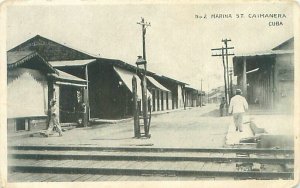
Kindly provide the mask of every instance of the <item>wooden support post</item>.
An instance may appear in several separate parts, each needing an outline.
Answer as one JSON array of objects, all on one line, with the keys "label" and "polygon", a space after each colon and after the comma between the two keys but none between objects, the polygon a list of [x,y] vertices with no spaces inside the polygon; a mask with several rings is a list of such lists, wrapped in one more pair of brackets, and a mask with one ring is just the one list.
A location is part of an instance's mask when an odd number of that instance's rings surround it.
[{"label": "wooden support post", "polygon": [[85,88],[83,88],[83,101],[85,105],[85,106],[82,113],[83,113],[83,122],[82,122],[84,127],[87,127],[88,125],[89,120],[88,113],[88,104],[87,106],[88,102],[88,90],[85,86]]},{"label": "wooden support post", "polygon": [[142,77],[142,105],[143,113],[144,127],[145,135],[147,138],[149,133],[148,124],[148,105],[147,92],[146,75],[146,69],[145,67],[145,71]]},{"label": "wooden support post", "polygon": [[244,57],[243,60],[243,65],[242,80],[242,88],[243,86],[242,91],[244,96],[247,100],[247,79],[246,70],[246,66],[247,62],[246,61],[246,57]]},{"label": "wooden support post", "polygon": [[87,122],[88,123],[84,124],[84,126],[88,126],[88,124],[90,117],[90,112],[89,97],[89,82],[88,69],[88,65],[86,65],[85,70],[85,76],[87,84],[87,86],[84,90],[84,102],[86,107],[86,111],[84,115],[84,119],[85,119],[87,120],[83,120]]},{"label": "wooden support post", "polygon": [[140,133],[139,116],[139,111],[137,99],[137,81],[135,77],[136,76],[133,76],[132,80],[132,84],[133,100],[133,109],[134,125],[134,137],[139,138],[140,138]]}]

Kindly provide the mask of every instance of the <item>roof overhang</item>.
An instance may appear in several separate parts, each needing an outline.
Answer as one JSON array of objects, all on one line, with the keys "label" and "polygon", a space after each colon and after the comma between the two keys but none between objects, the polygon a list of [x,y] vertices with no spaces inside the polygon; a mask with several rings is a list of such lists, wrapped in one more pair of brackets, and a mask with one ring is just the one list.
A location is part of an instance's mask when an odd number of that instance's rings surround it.
[{"label": "roof overhang", "polygon": [[53,67],[52,65],[48,63],[45,59],[36,52],[34,51],[17,51],[15,52],[7,52],[7,68],[10,69],[16,68],[21,66],[30,61],[34,58],[38,58],[39,61],[38,62],[43,64],[47,68],[48,72],[53,73],[57,73],[57,72]]}]

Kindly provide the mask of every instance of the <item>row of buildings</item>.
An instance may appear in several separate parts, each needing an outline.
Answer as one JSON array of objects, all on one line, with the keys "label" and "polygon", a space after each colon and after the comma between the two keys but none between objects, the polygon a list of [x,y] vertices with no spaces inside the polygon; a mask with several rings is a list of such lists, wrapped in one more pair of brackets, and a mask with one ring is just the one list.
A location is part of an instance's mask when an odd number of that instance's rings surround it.
[{"label": "row of buildings", "polygon": [[[59,119],[61,123],[76,123],[81,116],[84,122],[89,122],[101,119],[117,119],[131,117],[133,113],[132,94],[132,79],[135,75],[138,81],[138,97],[141,98],[141,81],[137,73],[137,67],[116,59],[108,59],[86,53],[37,35],[12,49],[7,52],[7,92],[8,130],[11,131],[45,129],[46,123],[35,125],[36,120],[45,121],[47,117],[48,110],[51,99],[55,99],[59,107]],[[150,106],[152,111],[161,111],[200,106],[203,93],[193,88],[189,87],[187,83],[147,71],[147,86]]]}]

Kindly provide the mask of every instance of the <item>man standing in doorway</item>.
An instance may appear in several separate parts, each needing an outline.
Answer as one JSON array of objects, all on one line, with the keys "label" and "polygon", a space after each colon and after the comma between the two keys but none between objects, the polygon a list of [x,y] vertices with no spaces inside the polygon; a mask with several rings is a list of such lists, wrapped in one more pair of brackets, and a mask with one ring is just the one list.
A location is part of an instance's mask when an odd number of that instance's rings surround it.
[{"label": "man standing in doorway", "polygon": [[236,90],[236,94],[235,96],[231,98],[229,108],[229,113],[232,113],[233,115],[234,123],[237,131],[239,130],[241,133],[243,130],[242,125],[243,119],[243,115],[246,110],[248,110],[248,104],[246,100],[243,96],[241,96],[242,93],[240,89],[238,89]]}]

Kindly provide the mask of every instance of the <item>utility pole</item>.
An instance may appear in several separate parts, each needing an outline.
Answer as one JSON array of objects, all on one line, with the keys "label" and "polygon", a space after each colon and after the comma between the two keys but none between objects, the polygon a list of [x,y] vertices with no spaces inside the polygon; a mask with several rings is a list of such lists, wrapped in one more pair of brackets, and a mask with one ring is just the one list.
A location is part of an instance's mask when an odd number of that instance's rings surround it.
[{"label": "utility pole", "polygon": [[227,49],[228,45],[226,44],[232,40],[230,39],[222,39],[222,43],[223,42],[225,46],[225,50],[226,64],[226,70],[227,78],[226,76],[227,80],[228,89],[227,87],[228,90],[227,91],[229,97],[227,98],[229,98],[228,101],[230,101],[230,93],[229,95],[230,91],[229,93],[230,89],[229,78],[229,74],[228,59],[228,47]]},{"label": "utility pole", "polygon": [[[209,82],[207,82],[207,104],[211,103],[209,101]],[[209,80],[209,79],[208,78],[208,80]]]},{"label": "utility pole", "polygon": [[200,100],[200,107],[202,107],[202,101],[203,103],[202,99],[203,101],[202,96],[202,85],[203,79],[201,77],[201,87]]},{"label": "utility pole", "polygon": [[[221,56],[222,58],[223,69],[224,78],[225,94],[226,110],[228,110],[229,100],[228,93],[229,85],[228,68],[228,56],[230,56],[234,55],[234,53],[230,53],[227,51],[235,48],[233,47],[228,47],[227,42],[232,41],[229,39],[222,39],[222,43],[223,41],[225,45],[225,47],[211,49],[213,52],[217,51],[217,53],[216,54],[212,54],[212,56]],[[220,53],[221,50],[221,55]],[[226,63],[225,61],[226,59]]]},{"label": "utility pole", "polygon": [[142,80],[141,86],[142,90],[142,111],[144,125],[144,129],[145,137],[146,137],[150,138],[149,129],[149,121],[150,117],[148,117],[148,108],[147,89],[147,75],[146,77],[147,71],[146,50],[145,45],[145,41],[146,29],[148,26],[152,26],[149,24],[151,23],[145,22],[144,18],[141,18],[141,22],[136,23],[142,26],[142,34],[143,52],[143,57],[142,59],[139,55],[137,62],[136,63],[138,67],[140,66],[144,66],[143,69],[145,69],[141,72]]},{"label": "utility pole", "polygon": [[151,26],[150,22],[148,23],[147,21],[146,23],[143,17],[141,18],[141,22],[138,22],[136,23],[142,26],[142,35],[143,51],[143,59],[146,60],[146,51],[145,42],[146,28],[149,26]]},{"label": "utility pole", "polygon": [[232,81],[233,71],[231,66],[229,70],[230,84],[230,98],[233,97],[233,86]]}]

